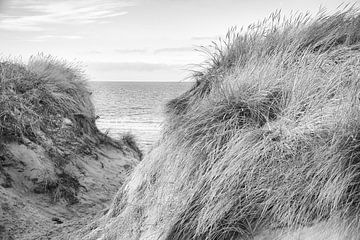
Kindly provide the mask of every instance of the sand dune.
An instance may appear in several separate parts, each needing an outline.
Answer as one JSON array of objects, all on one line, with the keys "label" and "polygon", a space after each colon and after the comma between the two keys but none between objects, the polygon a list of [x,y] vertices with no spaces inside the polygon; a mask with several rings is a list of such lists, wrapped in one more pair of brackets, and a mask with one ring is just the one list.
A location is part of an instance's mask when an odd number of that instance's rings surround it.
[{"label": "sand dune", "polygon": [[194,73],[195,84],[189,91],[167,104],[167,117],[163,132],[163,137],[156,146],[135,169],[127,183],[122,186],[107,214],[79,231],[72,239],[101,239],[105,240],[126,239],[295,239],[358,239],[359,233],[359,130],[360,29],[360,15],[357,10],[352,9],[329,15],[314,16],[301,15],[285,20],[280,14],[274,14],[258,25],[254,25],[245,32],[231,31],[223,41],[209,50],[212,54],[202,71]]},{"label": "sand dune", "polygon": [[141,159],[141,153],[129,134],[116,141],[103,134],[96,128],[94,110],[85,78],[76,67],[49,57],[38,56],[31,59],[28,64],[5,61],[0,63],[0,199],[1,206],[0,213],[0,239],[54,239],[58,236],[66,239],[67,234],[85,224],[96,214],[103,214],[118,188],[122,185],[130,171]]}]

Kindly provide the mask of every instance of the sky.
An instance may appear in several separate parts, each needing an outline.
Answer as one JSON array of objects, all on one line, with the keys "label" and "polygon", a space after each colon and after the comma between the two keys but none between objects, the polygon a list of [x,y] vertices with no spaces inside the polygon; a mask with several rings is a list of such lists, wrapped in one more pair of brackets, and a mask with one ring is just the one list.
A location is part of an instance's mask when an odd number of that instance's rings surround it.
[{"label": "sky", "polygon": [[[72,0],[0,0],[0,58],[4,59],[11,58],[19,59],[26,62],[31,55],[36,55],[40,53],[49,54],[61,59],[80,64],[91,81],[184,81],[190,74],[191,65],[201,63],[207,56],[196,50],[201,46],[208,46],[212,42],[225,35],[229,28],[236,26],[246,26],[265,18],[275,11],[280,9],[285,16],[295,12],[309,12],[316,15],[321,6],[331,12],[335,10],[345,0],[207,0]],[[358,1],[345,1],[345,3],[354,3]]]}]

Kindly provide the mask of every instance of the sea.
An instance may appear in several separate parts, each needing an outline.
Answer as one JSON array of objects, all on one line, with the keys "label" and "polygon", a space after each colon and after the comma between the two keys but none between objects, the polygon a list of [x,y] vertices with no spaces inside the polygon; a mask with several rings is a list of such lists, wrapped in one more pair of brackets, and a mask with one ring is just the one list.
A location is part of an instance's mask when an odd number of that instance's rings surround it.
[{"label": "sea", "polygon": [[160,136],[160,132],[164,116],[164,106],[170,100],[180,95],[190,88],[193,83],[187,82],[122,82],[90,82],[90,88],[92,92],[92,99],[95,106],[96,113],[99,117],[96,122],[97,126],[102,132],[106,132],[113,138],[120,138],[122,134],[127,133],[133,134],[141,149],[146,153]]}]

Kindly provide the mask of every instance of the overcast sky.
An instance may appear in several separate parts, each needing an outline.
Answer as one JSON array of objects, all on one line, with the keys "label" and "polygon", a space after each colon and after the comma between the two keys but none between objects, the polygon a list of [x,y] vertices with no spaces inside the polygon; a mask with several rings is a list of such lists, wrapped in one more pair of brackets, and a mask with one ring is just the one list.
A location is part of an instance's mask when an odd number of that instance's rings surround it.
[{"label": "overcast sky", "polygon": [[[0,0],[0,57],[12,56],[17,58],[21,57],[25,63],[29,56],[42,52],[72,61],[80,61],[84,65],[85,69],[91,80],[105,81],[180,81],[188,75],[188,64],[197,64],[205,57],[193,49],[200,45],[208,45],[217,37],[225,35],[228,29],[233,26],[246,26],[264,18],[277,9],[281,9],[286,14],[296,11],[316,13],[321,5],[329,10],[335,10],[343,1],[337,0],[198,0],[59,0]],[[352,3],[357,1],[347,1]]]}]

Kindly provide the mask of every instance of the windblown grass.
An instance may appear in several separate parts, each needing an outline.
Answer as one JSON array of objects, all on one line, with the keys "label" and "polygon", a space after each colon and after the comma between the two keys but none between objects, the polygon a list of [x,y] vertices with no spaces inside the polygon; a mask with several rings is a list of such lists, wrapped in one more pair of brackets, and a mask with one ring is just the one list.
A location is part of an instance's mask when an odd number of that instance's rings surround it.
[{"label": "windblown grass", "polygon": [[47,133],[60,125],[65,117],[75,121],[75,115],[79,114],[89,119],[94,118],[94,108],[90,99],[90,93],[87,87],[87,84],[82,72],[76,68],[64,62],[56,60],[50,57],[37,56],[30,59],[28,65],[6,61],[0,63],[0,135],[13,138],[29,137],[36,140],[40,131]]},{"label": "windblown grass", "polygon": [[14,141],[26,144],[32,143],[44,148],[48,156],[54,163],[57,169],[56,177],[46,178],[34,189],[38,192],[47,192],[52,193],[54,200],[64,198],[70,202],[76,202],[76,194],[81,186],[76,178],[65,172],[64,167],[70,162],[76,160],[76,156],[85,155],[93,155],[97,159],[97,148],[102,144],[109,144],[127,153],[131,152],[141,157],[141,152],[134,141],[114,140],[99,131],[96,126],[95,121],[96,117],[91,99],[91,93],[88,88],[87,79],[79,67],[49,56],[39,55],[31,58],[26,65],[20,62],[6,61],[0,62],[0,146],[5,142]]},{"label": "windblown grass", "polygon": [[[335,222],[332,229],[339,229],[341,239],[357,239],[359,235],[360,200],[360,134],[360,13],[356,8],[329,15],[323,14],[315,17],[300,15],[290,19],[283,19],[280,14],[275,14],[265,21],[251,27],[244,33],[230,32],[223,43],[214,46],[210,59],[204,66],[204,70],[194,73],[196,83],[189,91],[167,104],[167,117],[162,140],[134,171],[130,180],[120,191],[107,216],[100,220],[100,226],[92,231],[85,229],[86,239],[190,239],[251,239],[266,231],[293,231],[297,229]],[[324,239],[314,235],[311,239]]]}]

